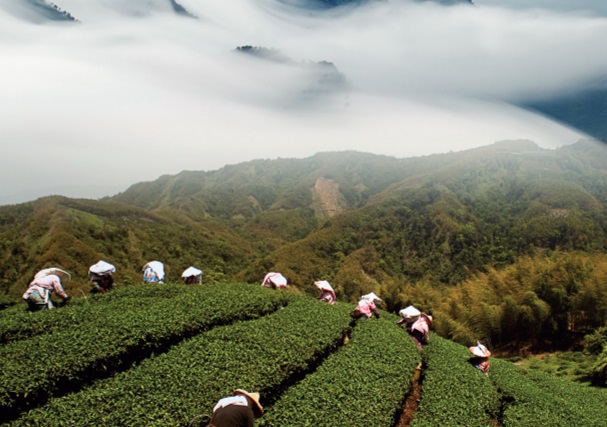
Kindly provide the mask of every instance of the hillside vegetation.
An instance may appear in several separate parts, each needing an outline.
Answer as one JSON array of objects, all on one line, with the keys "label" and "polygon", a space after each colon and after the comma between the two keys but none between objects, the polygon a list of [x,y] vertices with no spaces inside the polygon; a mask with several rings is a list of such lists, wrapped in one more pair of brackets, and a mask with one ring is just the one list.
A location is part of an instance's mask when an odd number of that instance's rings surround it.
[{"label": "hillside vegetation", "polygon": [[51,264],[71,271],[74,279],[66,285],[71,294],[88,293],[87,268],[102,258],[116,265],[118,286],[141,282],[141,266],[155,258],[165,263],[169,280],[174,280],[191,264],[205,271],[205,282],[232,280],[259,283],[267,271],[280,271],[303,293],[317,294],[312,281],[324,279],[333,283],[339,300],[353,302],[362,294],[373,291],[383,298],[387,310],[394,311],[409,303],[438,314],[437,331],[464,344],[479,338],[504,346],[518,339],[528,343],[567,341],[571,334],[585,334],[606,323],[607,219],[607,148],[586,140],[557,150],[542,149],[528,141],[507,141],[468,151],[407,159],[401,159],[354,152],[324,153],[305,159],[257,160],[208,172],[189,171],[134,185],[119,195],[99,201],[51,197],[20,205],[0,207],[0,288],[7,297],[18,298],[36,271]]}]

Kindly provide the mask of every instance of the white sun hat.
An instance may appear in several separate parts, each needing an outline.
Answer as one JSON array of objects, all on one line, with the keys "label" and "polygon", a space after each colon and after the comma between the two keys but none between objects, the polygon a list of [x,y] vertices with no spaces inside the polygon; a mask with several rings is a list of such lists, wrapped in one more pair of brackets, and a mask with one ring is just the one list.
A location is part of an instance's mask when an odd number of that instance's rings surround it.
[{"label": "white sun hat", "polygon": [[420,316],[421,312],[413,306],[411,305],[399,311],[400,316],[406,319],[412,319]]},{"label": "white sun hat", "polygon": [[256,418],[260,418],[264,412],[263,408],[259,401],[260,397],[260,394],[255,392],[251,393],[245,390],[241,389],[237,389],[232,392],[236,395],[241,395],[245,396],[250,399],[253,403],[252,409],[255,414]]},{"label": "white sun hat", "polygon": [[489,357],[491,356],[491,352],[483,345],[479,342],[477,342],[477,346],[471,347],[469,349],[472,354],[479,357]]},{"label": "white sun hat", "polygon": [[375,300],[379,301],[383,301],[374,293],[372,292],[368,294],[362,296],[362,299],[366,300],[370,302],[374,302]]},{"label": "white sun hat", "polygon": [[330,292],[334,292],[334,290],[333,288],[328,281],[324,280],[320,281],[318,281],[314,282],[314,285],[320,290],[325,290]]},{"label": "white sun hat", "polygon": [[55,275],[59,277],[62,281],[69,281],[71,278],[70,274],[66,271],[56,267],[50,267],[52,268],[48,268],[41,270],[37,273],[36,274],[34,278],[38,279],[51,275]]},{"label": "white sun hat", "polygon": [[100,260],[100,261],[93,265],[89,268],[89,273],[91,273],[101,275],[110,275],[116,271],[116,270],[115,266],[109,263],[102,260]]},{"label": "white sun hat", "polygon": [[185,278],[193,276],[198,276],[204,273],[200,270],[192,266],[191,266],[184,270],[184,271],[181,276],[183,278]]}]

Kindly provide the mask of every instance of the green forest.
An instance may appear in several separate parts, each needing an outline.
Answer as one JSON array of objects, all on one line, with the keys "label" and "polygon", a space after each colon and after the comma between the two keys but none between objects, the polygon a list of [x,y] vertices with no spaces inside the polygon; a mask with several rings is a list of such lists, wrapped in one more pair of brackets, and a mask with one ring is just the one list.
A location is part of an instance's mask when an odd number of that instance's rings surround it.
[{"label": "green forest", "polygon": [[[233,280],[258,284],[268,271],[281,271],[296,292],[315,296],[314,280],[329,280],[341,302],[356,302],[363,293],[374,292],[383,299],[382,308],[393,313],[409,303],[434,315],[437,334],[466,345],[482,340],[507,354],[552,349],[568,349],[583,345],[585,336],[593,336],[600,344],[607,321],[607,146],[586,140],[554,150],[544,149],[529,141],[508,141],[461,152],[402,159],[355,152],[321,153],[306,159],[255,160],[209,172],[188,171],[137,184],[117,195],[99,200],[75,199],[53,196],[18,205],[0,207],[0,304],[9,305],[18,300],[36,271],[53,265],[70,271],[72,279],[65,287],[75,297],[89,294],[88,267],[103,258],[117,267],[116,281],[120,287],[141,283],[141,267],[150,260],[164,262],[168,278],[175,281],[190,264],[204,270],[204,284]],[[595,383],[605,383],[607,355],[603,347],[594,345],[596,357]]]}]

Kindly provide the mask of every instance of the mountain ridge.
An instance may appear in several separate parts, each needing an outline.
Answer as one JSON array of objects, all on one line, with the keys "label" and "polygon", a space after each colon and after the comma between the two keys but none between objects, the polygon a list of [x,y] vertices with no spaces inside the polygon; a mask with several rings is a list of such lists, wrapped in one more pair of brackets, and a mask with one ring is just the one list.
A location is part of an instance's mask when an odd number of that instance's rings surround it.
[{"label": "mountain ridge", "polygon": [[[543,149],[530,142],[510,141],[461,152],[405,159],[355,152],[320,153],[305,159],[256,160],[209,171],[186,171],[131,186],[121,194],[96,201],[55,196],[13,206],[0,207],[0,257],[5,275],[1,282],[2,291],[17,294],[37,269],[55,263],[86,276],[86,267],[101,259],[113,258],[129,282],[139,282],[139,268],[150,259],[164,259],[172,273],[194,264],[207,271],[208,280],[226,277],[255,282],[267,269],[284,268],[296,286],[306,288],[316,275],[331,279],[345,275],[351,263],[359,266],[361,253],[371,254],[369,260],[392,259],[382,268],[363,269],[346,280],[367,284],[434,277],[439,282],[454,283],[487,266],[505,265],[528,250],[528,245],[593,250],[603,247],[604,223],[600,218],[607,202],[607,159],[604,147],[592,142],[582,142],[556,150]],[[583,241],[573,241],[567,232],[550,237],[546,233],[576,224]],[[452,261],[426,272],[418,264],[440,262],[439,253]],[[491,255],[491,240],[500,239],[507,243],[503,253]],[[468,232],[473,251],[451,239]],[[413,251],[418,254],[406,261],[417,265],[407,267],[395,254]],[[296,257],[305,253],[314,267],[304,272],[304,262]],[[403,241],[394,227],[408,229],[411,234]],[[376,231],[361,241],[359,236],[368,235],[370,223]],[[545,220],[556,224],[536,228]],[[482,229],[493,238],[483,241]],[[357,286],[344,293],[352,298]],[[320,240],[325,249],[317,249]]]},{"label": "mountain ridge", "polygon": [[143,265],[152,260],[163,261],[168,283],[179,281],[181,272],[191,265],[204,271],[204,283],[232,281],[259,283],[268,271],[279,271],[288,278],[292,291],[316,295],[315,280],[329,280],[341,301],[356,302],[363,293],[376,292],[387,310],[396,311],[409,304],[438,314],[437,332],[462,343],[479,336],[504,345],[519,340],[529,343],[546,342],[556,346],[568,342],[571,334],[585,333],[607,322],[607,304],[602,296],[607,292],[607,148],[595,141],[583,141],[554,150],[544,149],[528,141],[509,141],[460,152],[405,159],[354,152],[321,153],[305,159],[255,160],[209,172],[186,172],[135,185],[115,197],[93,200],[53,196],[18,205],[0,207],[0,296],[17,299],[38,269],[55,266],[71,271],[73,279],[65,284],[69,295],[85,295],[89,289],[87,268],[101,259],[117,266],[116,281],[119,287],[141,283]]}]

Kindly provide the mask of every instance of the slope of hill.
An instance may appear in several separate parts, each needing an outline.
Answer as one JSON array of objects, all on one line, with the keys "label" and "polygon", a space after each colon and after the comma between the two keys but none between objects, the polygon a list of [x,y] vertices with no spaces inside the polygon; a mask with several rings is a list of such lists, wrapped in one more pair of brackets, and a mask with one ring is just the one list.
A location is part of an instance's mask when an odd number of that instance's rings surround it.
[{"label": "slope of hill", "polygon": [[[37,268],[52,262],[80,271],[100,258],[117,258],[117,265],[134,281],[135,272],[147,258],[185,259],[173,268],[196,262],[219,275],[232,275],[241,270],[240,278],[256,281],[268,267],[286,268],[295,284],[306,287],[318,274],[330,279],[343,277],[347,265],[361,266],[361,259],[374,265],[381,259],[382,268],[364,269],[363,283],[381,281],[385,276],[419,280],[427,275],[444,283],[455,283],[478,269],[507,264],[531,246],[589,250],[605,247],[603,210],[607,195],[604,147],[586,141],[556,151],[541,149],[529,142],[505,142],[474,150],[412,159],[398,159],[355,152],[319,154],[307,159],[256,160],[210,172],[183,172],[174,176],[164,176],[155,181],[137,184],[113,198],[96,201],[50,198],[0,209],[4,275],[2,288],[22,287],[25,279]],[[344,295],[352,296],[360,284]],[[308,262],[317,267],[305,269]]]},{"label": "slope of hill", "polygon": [[350,209],[304,239],[278,249],[271,257],[274,266],[289,273],[300,286],[310,282],[321,273],[327,279],[339,278],[345,288],[348,282],[358,283],[351,290],[355,293],[362,283],[373,284],[388,279],[421,280],[425,278],[443,283],[456,283],[473,272],[512,262],[516,256],[527,253],[532,247],[597,250],[605,247],[606,169],[598,164],[605,159],[605,149],[590,143],[582,143],[556,151],[543,150],[532,144],[519,142],[496,144],[492,146],[460,153],[433,156],[402,163],[400,174],[394,176],[394,184],[372,194],[361,209]]},{"label": "slope of hill", "polygon": [[[578,315],[577,332],[607,322],[607,310],[600,307],[602,259],[595,258],[607,249],[605,208],[607,200],[607,154],[604,146],[586,140],[557,150],[545,150],[528,141],[508,141],[468,151],[410,159],[399,159],[355,152],[318,154],[308,159],[257,160],[208,172],[186,172],[135,185],[115,197],[97,201],[52,197],[25,204],[0,208],[0,282],[3,292],[18,297],[36,270],[53,264],[70,270],[75,278],[68,286],[68,292],[87,292],[86,269],[101,258],[118,266],[118,283],[139,283],[142,264],[157,258],[165,263],[170,281],[191,264],[205,270],[205,281],[233,279],[256,283],[270,270],[280,271],[300,290],[315,294],[314,280],[325,279],[333,283],[340,300],[355,301],[361,294],[373,291],[381,295],[390,311],[411,302],[445,312],[442,332],[463,341],[476,333],[506,344],[514,336],[512,331],[493,336],[483,325],[508,321],[509,307],[516,308],[517,323],[525,324],[525,310],[532,310],[534,318],[544,324],[525,339],[551,338],[568,329],[568,316]],[[470,307],[459,295],[469,281],[487,274],[480,300],[493,309],[472,320],[460,316],[448,307]],[[508,265],[527,273],[511,294],[491,288]],[[548,288],[536,277],[540,272],[524,267],[526,263],[558,265]],[[575,252],[583,261],[550,255]],[[573,278],[575,286],[558,278],[562,274]],[[543,306],[552,308],[549,317],[543,317]],[[595,265],[593,272],[582,266]],[[441,306],[443,300],[454,304]],[[453,321],[462,325],[456,330]]]},{"label": "slope of hill", "polygon": [[227,219],[249,219],[261,212],[290,210],[314,207],[314,194],[312,190],[320,177],[340,184],[341,203],[342,208],[360,208],[369,197],[385,189],[395,181],[411,174],[404,165],[408,162],[389,157],[354,152],[319,153],[306,159],[259,160],[228,166],[214,172],[183,172],[174,176],[165,176],[155,181],[136,184],[124,192],[112,198],[119,202],[135,205],[147,209],[170,208],[182,210],[195,214]]},{"label": "slope of hill", "polygon": [[142,209],[109,201],[102,202],[54,197],[47,197],[28,204],[0,208],[0,251],[3,271],[2,288],[15,296],[21,293],[35,272],[43,266],[58,265],[72,272],[74,280],[67,284],[68,291],[89,290],[86,284],[88,267],[101,259],[110,260],[119,270],[119,280],[122,284],[140,282],[141,268],[145,263],[154,259],[162,259],[167,265],[167,275],[178,276],[188,266],[195,264],[205,268],[208,280],[218,279],[225,275],[232,275],[245,265],[250,258],[251,244],[219,222],[209,218],[192,219],[177,210],[151,213]]},{"label": "slope of hill", "polygon": [[[538,426],[605,426],[604,405],[607,390],[589,387],[542,373],[530,371],[493,357],[489,377],[471,365],[469,349],[432,334],[421,353],[402,327],[396,326],[397,316],[382,311],[380,318],[352,320],[350,313],[355,306],[339,302],[332,306],[301,295],[244,284],[220,283],[215,285],[191,286],[170,284],[136,286],[78,301],[51,312],[27,313],[20,306],[0,314],[0,332],[10,331],[12,315],[21,320],[11,324],[21,335],[0,344],[0,422],[13,426],[98,425],[164,426],[173,425],[206,426],[214,404],[237,388],[259,391],[266,415],[255,422],[259,426],[302,427],[322,423],[333,427],[456,426]],[[397,423],[403,402],[417,390],[418,409],[411,412],[408,424]],[[60,348],[62,357],[41,366],[38,362],[48,356],[49,348]],[[139,297],[144,289],[150,295],[142,305]]]}]

